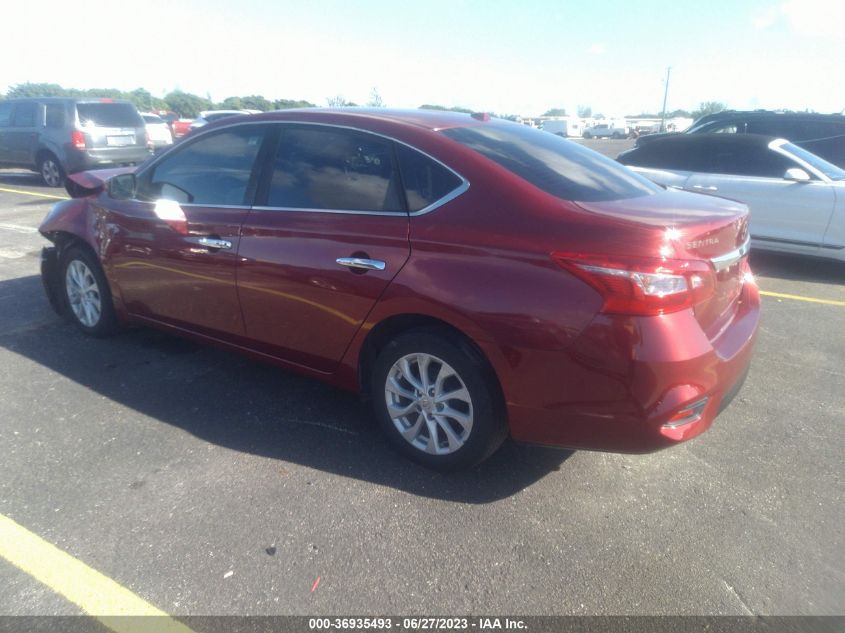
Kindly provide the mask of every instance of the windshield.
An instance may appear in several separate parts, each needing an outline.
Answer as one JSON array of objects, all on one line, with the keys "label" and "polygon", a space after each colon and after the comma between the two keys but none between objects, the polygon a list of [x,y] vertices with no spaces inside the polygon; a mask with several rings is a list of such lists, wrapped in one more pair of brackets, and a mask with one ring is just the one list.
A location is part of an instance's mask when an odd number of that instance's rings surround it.
[{"label": "windshield", "polygon": [[845,171],[814,154],[796,145],[787,142],[779,145],[779,147],[808,164],[832,180],[845,180]]},{"label": "windshield", "polygon": [[443,134],[495,162],[543,191],[562,199],[576,201],[608,201],[649,195],[662,191],[657,185],[596,152],[552,134],[521,125],[501,122],[484,126],[446,129]]}]

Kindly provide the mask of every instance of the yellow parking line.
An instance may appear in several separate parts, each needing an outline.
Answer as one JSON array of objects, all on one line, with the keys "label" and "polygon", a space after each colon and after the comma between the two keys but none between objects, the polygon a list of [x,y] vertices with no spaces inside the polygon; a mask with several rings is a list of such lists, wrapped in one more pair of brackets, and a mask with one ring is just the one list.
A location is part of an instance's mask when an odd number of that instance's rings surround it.
[{"label": "yellow parking line", "polygon": [[774,297],[809,302],[830,305],[840,306],[845,307],[845,301],[822,299],[797,295],[765,291],[760,290],[759,295]]},{"label": "yellow parking line", "polygon": [[0,187],[0,191],[4,192],[21,194],[47,198],[52,199],[60,200],[64,200],[71,199],[67,196],[59,196],[37,192],[23,190],[4,188]]},{"label": "yellow parking line", "polygon": [[157,616],[153,626],[155,630],[170,633],[193,633],[191,629],[179,622],[114,581],[54,546],[7,517],[0,513],[0,556],[79,607],[116,633],[144,633],[152,630],[150,619],[133,616]]}]

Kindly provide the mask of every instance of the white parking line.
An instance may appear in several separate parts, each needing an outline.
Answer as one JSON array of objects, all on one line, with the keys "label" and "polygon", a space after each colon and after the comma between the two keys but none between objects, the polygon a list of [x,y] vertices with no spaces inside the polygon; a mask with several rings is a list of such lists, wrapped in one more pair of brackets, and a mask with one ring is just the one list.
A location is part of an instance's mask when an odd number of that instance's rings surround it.
[{"label": "white parking line", "polygon": [[6,223],[0,223],[0,229],[6,230],[19,233],[30,234],[38,233],[38,229],[36,227],[32,227],[21,225]]}]

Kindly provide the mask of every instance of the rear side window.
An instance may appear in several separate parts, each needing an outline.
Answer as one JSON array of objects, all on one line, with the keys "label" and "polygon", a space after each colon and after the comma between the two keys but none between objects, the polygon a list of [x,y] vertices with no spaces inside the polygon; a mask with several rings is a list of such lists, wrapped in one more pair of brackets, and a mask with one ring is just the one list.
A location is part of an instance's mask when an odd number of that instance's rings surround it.
[{"label": "rear side window", "polygon": [[51,103],[46,104],[46,116],[45,121],[46,127],[54,129],[60,129],[64,127],[65,113],[65,109],[63,104]]},{"label": "rear side window", "polygon": [[458,176],[440,164],[417,151],[397,143],[396,148],[398,161],[408,205],[409,211],[413,212],[418,211],[436,202],[446,196],[461,185],[462,181]]},{"label": "rear side window", "polygon": [[707,157],[707,167],[704,171],[720,174],[759,177],[782,178],[787,168],[794,166],[787,158],[780,154],[771,151],[768,147],[743,144],[719,143],[714,143],[704,150]]},{"label": "rear side window", "polygon": [[37,104],[30,102],[17,103],[14,111],[12,125],[14,127],[35,127]]},{"label": "rear side window", "polygon": [[116,103],[97,102],[93,103],[78,103],[76,107],[79,121],[83,127],[117,127],[132,128],[143,127],[143,122],[134,106],[128,103]]},{"label": "rear side window", "polygon": [[272,177],[269,188],[267,205],[280,208],[397,212],[405,211],[400,196],[398,177],[395,169],[391,142],[371,135],[343,129],[314,126],[298,126],[285,128],[275,157]]},{"label": "rear side window", "polygon": [[662,190],[656,184],[624,168],[618,163],[578,144],[547,133],[516,124],[497,123],[474,127],[446,129],[443,134],[491,160],[545,192],[566,200],[583,201],[606,201],[630,198],[653,194]]},{"label": "rear side window", "polygon": [[248,125],[211,134],[185,146],[178,151],[168,156],[139,178],[138,197],[143,200],[170,199],[183,203],[239,206],[244,204],[255,160],[264,138],[264,126]]},{"label": "rear side window", "polygon": [[0,102],[0,127],[9,127],[11,120],[11,116],[12,104],[7,102],[7,103]]}]

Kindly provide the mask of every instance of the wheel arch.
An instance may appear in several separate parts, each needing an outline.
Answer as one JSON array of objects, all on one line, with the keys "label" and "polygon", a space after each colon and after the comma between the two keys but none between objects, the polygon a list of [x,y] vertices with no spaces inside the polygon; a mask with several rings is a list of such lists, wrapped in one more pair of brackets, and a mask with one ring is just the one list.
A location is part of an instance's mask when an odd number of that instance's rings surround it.
[{"label": "wheel arch", "polygon": [[422,313],[399,313],[385,317],[370,328],[359,343],[356,367],[357,382],[356,386],[360,393],[366,398],[370,392],[370,379],[373,366],[380,352],[390,341],[407,332],[423,330],[436,333],[460,348],[483,365],[488,373],[497,395],[503,405],[505,401],[501,377],[497,368],[498,363],[491,359],[491,347],[480,342],[455,325],[440,318]]}]

